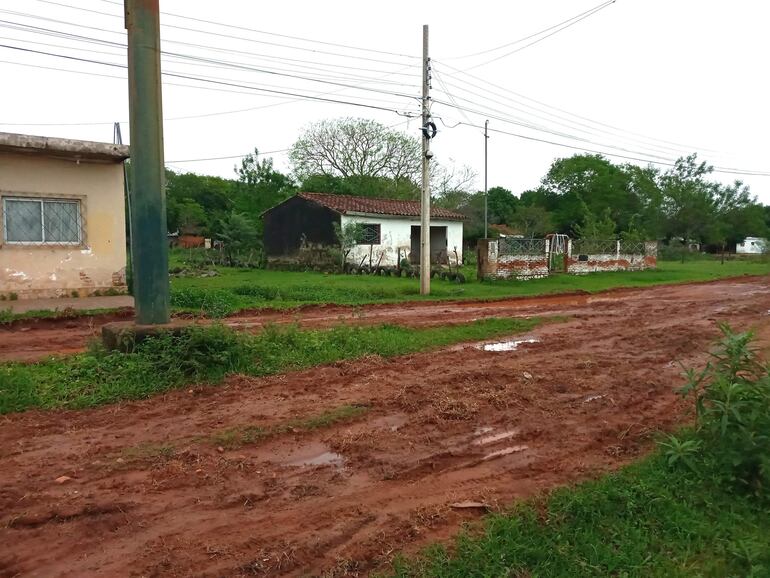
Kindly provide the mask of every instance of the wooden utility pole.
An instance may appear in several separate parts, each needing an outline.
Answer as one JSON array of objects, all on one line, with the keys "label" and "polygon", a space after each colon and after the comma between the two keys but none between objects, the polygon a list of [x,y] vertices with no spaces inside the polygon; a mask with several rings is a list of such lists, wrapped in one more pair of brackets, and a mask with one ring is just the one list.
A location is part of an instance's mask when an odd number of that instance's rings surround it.
[{"label": "wooden utility pole", "polygon": [[137,325],[166,324],[169,320],[169,290],[167,230],[164,182],[164,155],[161,87],[159,0],[125,0],[125,23],[128,35],[128,68],[130,119],[131,185],[131,242],[133,286]]},{"label": "wooden utility pole", "polygon": [[429,30],[428,25],[423,25],[423,72],[422,95],[422,181],[421,204],[421,241],[420,264],[420,295],[430,295],[431,254],[430,247],[430,207],[431,203],[430,184],[430,160],[432,156],[430,149],[430,141],[431,135],[429,131],[430,113],[430,72],[429,43]]}]

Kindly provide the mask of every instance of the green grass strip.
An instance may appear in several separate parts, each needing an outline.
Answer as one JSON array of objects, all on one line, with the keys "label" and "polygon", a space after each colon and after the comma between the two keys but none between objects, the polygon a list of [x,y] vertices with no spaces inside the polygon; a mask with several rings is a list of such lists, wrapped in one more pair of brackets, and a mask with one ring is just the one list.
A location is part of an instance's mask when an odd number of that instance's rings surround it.
[{"label": "green grass strip", "polygon": [[519,504],[506,513],[488,516],[481,531],[464,530],[451,548],[438,545],[430,547],[420,557],[396,559],[394,576],[401,578],[430,577],[453,578],[492,577],[704,577],[770,577],[770,503],[728,488],[720,488],[706,475],[697,475],[686,468],[670,469],[659,452],[651,457],[624,470],[575,487],[558,490],[550,496]]},{"label": "green grass strip", "polygon": [[164,391],[194,383],[216,383],[232,372],[262,376],[376,354],[387,357],[401,355],[459,343],[527,331],[542,323],[541,319],[490,318],[466,324],[421,328],[411,328],[387,325],[369,327],[341,326],[326,330],[301,330],[295,327],[271,326],[257,334],[238,333],[223,326],[193,327],[178,336],[167,334],[142,342],[133,353],[108,352],[96,347],[87,353],[30,364],[12,363],[0,364],[0,413],[16,412],[31,408],[84,408],[131,399],[145,398]]}]

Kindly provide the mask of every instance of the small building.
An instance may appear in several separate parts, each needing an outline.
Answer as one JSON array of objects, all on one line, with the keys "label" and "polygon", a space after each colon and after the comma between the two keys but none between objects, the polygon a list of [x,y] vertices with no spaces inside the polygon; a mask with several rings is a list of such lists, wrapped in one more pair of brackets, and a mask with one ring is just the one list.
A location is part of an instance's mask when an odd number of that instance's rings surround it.
[{"label": "small building", "polygon": [[0,132],[0,298],[45,298],[77,295],[82,297],[103,290],[126,292],[126,236],[123,163],[129,156],[129,147],[122,145]]},{"label": "small building", "polygon": [[[420,202],[413,201],[318,193],[299,193],[264,213],[264,247],[268,261],[279,262],[298,258],[304,249],[340,246],[335,231],[335,223],[343,228],[349,223],[361,224],[361,239],[348,256],[348,262],[354,264],[368,263],[370,258],[373,265],[396,266],[399,259],[408,259],[411,264],[418,264],[420,259]],[[435,263],[462,262],[464,216],[457,212],[432,206],[430,234],[431,261]]]},{"label": "small building", "polygon": [[767,239],[758,237],[746,237],[743,242],[736,245],[736,254],[763,254],[767,249]]}]

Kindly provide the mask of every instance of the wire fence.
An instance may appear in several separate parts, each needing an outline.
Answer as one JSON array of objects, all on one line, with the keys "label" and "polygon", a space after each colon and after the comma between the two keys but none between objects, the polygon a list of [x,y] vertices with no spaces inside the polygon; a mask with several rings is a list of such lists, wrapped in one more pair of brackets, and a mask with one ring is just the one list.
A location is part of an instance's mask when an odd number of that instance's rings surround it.
[{"label": "wire fence", "polygon": [[646,249],[645,242],[631,241],[620,241],[620,254],[643,255],[646,253]]},{"label": "wire fence", "polygon": [[498,251],[499,255],[545,255],[546,239],[523,239],[517,238],[505,237],[498,240]]},{"label": "wire fence", "polygon": [[617,250],[617,240],[580,239],[572,240],[572,254],[616,254]]}]

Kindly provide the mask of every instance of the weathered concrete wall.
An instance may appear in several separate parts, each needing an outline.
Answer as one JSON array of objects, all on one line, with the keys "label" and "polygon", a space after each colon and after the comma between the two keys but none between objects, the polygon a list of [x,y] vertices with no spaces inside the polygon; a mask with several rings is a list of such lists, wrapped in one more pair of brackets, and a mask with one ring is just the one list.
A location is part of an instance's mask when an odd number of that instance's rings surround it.
[{"label": "weathered concrete wall", "polygon": [[481,239],[478,246],[478,274],[480,278],[512,279],[525,280],[545,277],[549,275],[548,259],[546,253],[525,255],[499,254],[499,241],[490,239]]},{"label": "weathered concrete wall", "polygon": [[[380,223],[380,244],[371,246],[372,262],[375,266],[380,260],[380,265],[392,267],[397,265],[399,251],[402,259],[409,260],[412,248],[411,241],[411,227],[420,225],[419,220],[402,217],[343,215],[340,222],[343,227],[348,223]],[[431,227],[447,227],[446,246],[436,247],[432,244],[431,251],[432,255],[439,250],[447,253],[451,264],[456,265],[455,248],[461,264],[462,262],[463,240],[463,221],[455,221],[431,219]],[[367,265],[370,249],[370,244],[355,246],[348,256],[348,262],[357,265],[364,259]]]},{"label": "weathered concrete wall", "polygon": [[8,153],[0,153],[0,213],[2,209],[2,197],[16,197],[73,199],[80,201],[83,235],[82,244],[75,246],[16,244],[4,243],[1,229],[4,221],[0,217],[0,294],[8,298],[12,293],[22,298],[71,296],[74,292],[81,296],[110,289],[125,293],[126,246],[122,164],[113,162],[94,162]]},{"label": "weathered concrete wall", "polygon": [[626,253],[620,252],[621,245],[617,244],[618,248],[615,253],[589,254],[580,255],[572,250],[572,244],[570,241],[567,259],[567,272],[571,274],[585,274],[597,272],[616,271],[637,271],[657,268],[657,243],[647,241],[644,245],[644,253]]}]

